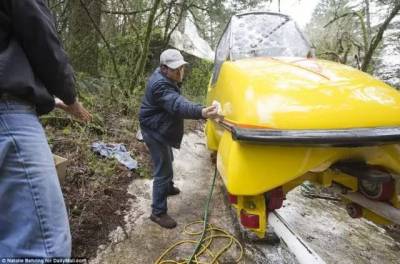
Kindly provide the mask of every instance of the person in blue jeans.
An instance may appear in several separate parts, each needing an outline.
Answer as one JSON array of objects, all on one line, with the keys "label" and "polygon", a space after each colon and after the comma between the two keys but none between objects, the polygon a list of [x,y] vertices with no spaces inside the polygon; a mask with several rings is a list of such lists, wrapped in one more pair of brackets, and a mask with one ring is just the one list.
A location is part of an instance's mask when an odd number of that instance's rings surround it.
[{"label": "person in blue jeans", "polygon": [[182,140],[184,129],[184,119],[195,119],[218,118],[218,109],[214,106],[207,107],[191,102],[181,95],[180,85],[184,76],[184,68],[187,63],[179,51],[174,49],[168,49],[163,51],[160,57],[160,67],[156,69],[150,77],[148,81],[145,93],[141,104],[139,116],[140,125],[143,138],[149,150],[154,166],[153,176],[152,209],[152,213],[150,219],[164,228],[174,228],[177,224],[175,220],[167,214],[167,196],[179,194],[180,190],[173,184],[173,166],[172,168],[173,155],[172,148],[179,148]]},{"label": "person in blue jeans", "polygon": [[66,54],[58,38],[50,11],[43,0],[1,0],[0,5],[0,259],[9,258],[68,258],[71,254],[71,238],[66,209],[52,155],[42,127],[38,120],[38,115],[48,113],[56,106],[84,121],[88,121],[91,116],[77,100],[74,85],[74,76]]}]

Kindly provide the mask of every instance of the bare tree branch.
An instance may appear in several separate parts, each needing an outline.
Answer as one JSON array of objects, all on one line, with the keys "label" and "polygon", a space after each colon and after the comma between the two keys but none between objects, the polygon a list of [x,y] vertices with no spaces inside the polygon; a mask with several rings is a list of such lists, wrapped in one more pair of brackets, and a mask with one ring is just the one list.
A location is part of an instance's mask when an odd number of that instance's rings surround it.
[{"label": "bare tree branch", "polygon": [[132,11],[121,11],[115,10],[117,11],[111,10],[102,10],[103,13],[115,15],[128,15],[126,16],[135,15],[141,13],[145,13],[151,11],[151,8],[148,9]]},{"label": "bare tree branch", "polygon": [[338,16],[337,16],[325,25],[324,28],[325,28],[336,21],[345,17],[350,16],[355,16],[359,19],[361,27],[363,40],[364,44],[363,45],[365,54],[366,52],[367,54],[369,45],[368,40],[368,34],[364,20],[363,16],[358,12],[349,12]]}]

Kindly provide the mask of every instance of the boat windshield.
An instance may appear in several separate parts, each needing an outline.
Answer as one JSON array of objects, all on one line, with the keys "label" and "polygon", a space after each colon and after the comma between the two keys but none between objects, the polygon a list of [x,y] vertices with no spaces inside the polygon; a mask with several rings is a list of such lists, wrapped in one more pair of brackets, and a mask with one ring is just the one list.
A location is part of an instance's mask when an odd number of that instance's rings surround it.
[{"label": "boat windshield", "polygon": [[295,22],[288,17],[283,15],[270,13],[249,13],[242,15],[234,16],[231,21],[227,29],[231,32],[224,37],[230,37],[230,47],[220,47],[230,49],[231,60],[236,60],[244,58],[265,56],[274,57],[284,56],[285,57],[306,57],[310,49],[310,45],[299,30]]},{"label": "boat windshield", "polygon": [[223,62],[227,60],[237,60],[254,57],[306,57],[310,49],[310,45],[301,32],[294,21],[285,15],[266,12],[256,12],[237,15],[232,17],[223,34],[216,49],[215,64],[213,79],[213,83],[215,82]]}]

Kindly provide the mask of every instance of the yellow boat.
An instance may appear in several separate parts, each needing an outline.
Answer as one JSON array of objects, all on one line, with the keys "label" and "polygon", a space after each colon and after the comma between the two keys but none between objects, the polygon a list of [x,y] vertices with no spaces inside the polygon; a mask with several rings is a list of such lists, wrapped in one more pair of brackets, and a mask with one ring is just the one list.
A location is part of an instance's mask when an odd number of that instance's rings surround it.
[{"label": "yellow boat", "polygon": [[399,221],[400,148],[396,143],[400,141],[400,93],[392,87],[354,68],[333,62],[310,57],[310,46],[294,22],[288,16],[272,13],[259,12],[237,15],[232,17],[217,47],[214,72],[208,88],[207,104],[218,104],[225,120],[207,122],[206,131],[208,149],[217,152],[217,167],[229,195],[229,200],[237,210],[242,225],[263,238],[266,232],[268,212],[280,208],[286,193],[306,180],[317,182],[325,186],[337,184],[346,192],[359,195],[377,205],[378,209],[354,198],[350,195],[344,196],[348,203],[347,209],[351,217],[365,217],[383,224]]}]

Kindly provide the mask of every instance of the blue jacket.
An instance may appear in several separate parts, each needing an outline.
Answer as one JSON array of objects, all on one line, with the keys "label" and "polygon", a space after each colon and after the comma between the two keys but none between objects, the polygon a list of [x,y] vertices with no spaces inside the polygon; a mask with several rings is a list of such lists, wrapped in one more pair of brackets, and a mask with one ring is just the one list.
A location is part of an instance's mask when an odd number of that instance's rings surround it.
[{"label": "blue jacket", "polygon": [[158,67],[149,78],[144,96],[141,103],[139,118],[141,129],[163,143],[167,144],[175,148],[179,148],[182,140],[184,130],[183,121],[185,119],[201,119],[203,106],[191,102],[181,95],[181,91],[177,84],[162,74]]}]

